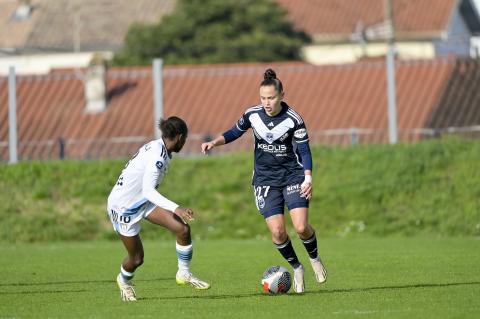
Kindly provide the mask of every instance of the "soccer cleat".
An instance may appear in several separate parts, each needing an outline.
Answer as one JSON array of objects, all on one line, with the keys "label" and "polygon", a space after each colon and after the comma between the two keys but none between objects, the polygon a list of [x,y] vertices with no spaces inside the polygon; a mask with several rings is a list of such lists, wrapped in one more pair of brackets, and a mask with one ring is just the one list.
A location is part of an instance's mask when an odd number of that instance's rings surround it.
[{"label": "soccer cleat", "polygon": [[303,293],[305,289],[304,278],[304,269],[303,265],[299,264],[301,265],[296,268],[294,268],[294,289],[296,293]]},{"label": "soccer cleat", "polygon": [[327,278],[327,272],[325,268],[320,259],[321,258],[316,258],[318,259],[310,259],[311,264],[314,272],[315,274],[316,281],[319,283],[323,283],[326,282]]},{"label": "soccer cleat", "polygon": [[190,285],[196,289],[201,290],[205,290],[210,288],[210,284],[199,279],[194,276],[189,272],[183,273],[179,271],[176,275],[176,283],[180,285]]},{"label": "soccer cleat", "polygon": [[121,280],[120,275],[121,277],[120,273],[117,277],[117,284],[120,290],[121,295],[121,299],[124,301],[137,301],[133,283],[125,283]]}]

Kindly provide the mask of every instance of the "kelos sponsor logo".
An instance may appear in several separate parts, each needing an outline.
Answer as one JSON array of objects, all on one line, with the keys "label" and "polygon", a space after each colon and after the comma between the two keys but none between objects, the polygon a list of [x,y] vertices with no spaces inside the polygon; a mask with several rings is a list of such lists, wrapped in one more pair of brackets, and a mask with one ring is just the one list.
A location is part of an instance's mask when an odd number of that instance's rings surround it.
[{"label": "kelos sponsor logo", "polygon": [[258,143],[257,146],[258,148],[263,150],[267,152],[274,153],[281,153],[286,152],[287,148],[285,145],[273,145]]},{"label": "kelos sponsor logo", "polygon": [[287,186],[287,194],[291,194],[297,192],[299,192],[301,188],[300,184],[293,184],[295,185],[291,185]]},{"label": "kelos sponsor logo", "polygon": [[304,138],[307,134],[306,129],[302,129],[304,128],[297,130],[294,132],[294,137],[298,139]]}]

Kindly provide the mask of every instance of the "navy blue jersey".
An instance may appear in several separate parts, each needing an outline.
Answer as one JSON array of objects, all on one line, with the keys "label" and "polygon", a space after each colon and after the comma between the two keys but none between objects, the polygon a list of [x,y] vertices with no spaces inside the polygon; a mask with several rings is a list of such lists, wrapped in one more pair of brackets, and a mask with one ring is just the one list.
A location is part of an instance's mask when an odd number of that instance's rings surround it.
[{"label": "navy blue jersey", "polygon": [[281,102],[282,109],[276,116],[268,116],[261,105],[248,108],[236,124],[236,128],[243,133],[250,128],[253,130],[255,142],[254,155],[254,172],[252,184],[256,185],[280,187],[303,182],[304,178],[304,170],[297,149],[297,144],[308,144],[309,139],[303,118],[285,103]]}]

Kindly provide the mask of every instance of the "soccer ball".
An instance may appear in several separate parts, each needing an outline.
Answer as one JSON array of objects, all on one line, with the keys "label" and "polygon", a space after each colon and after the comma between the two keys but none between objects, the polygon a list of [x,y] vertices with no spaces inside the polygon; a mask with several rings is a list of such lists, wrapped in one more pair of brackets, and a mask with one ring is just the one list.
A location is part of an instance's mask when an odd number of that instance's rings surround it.
[{"label": "soccer ball", "polygon": [[285,267],[281,266],[272,266],[267,269],[263,274],[262,278],[261,283],[263,287],[263,292],[271,294],[278,294],[287,293],[290,288],[292,283],[291,276],[289,272]]}]

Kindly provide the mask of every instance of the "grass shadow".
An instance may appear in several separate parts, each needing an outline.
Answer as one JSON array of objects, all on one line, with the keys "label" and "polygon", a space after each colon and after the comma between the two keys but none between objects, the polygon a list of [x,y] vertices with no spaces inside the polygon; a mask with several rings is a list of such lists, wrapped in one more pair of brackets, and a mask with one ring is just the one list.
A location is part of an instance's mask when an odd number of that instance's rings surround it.
[{"label": "grass shadow", "polygon": [[[475,285],[480,285],[480,281],[475,281],[473,282],[467,282],[445,283],[433,284],[429,283],[423,284],[399,285],[387,286],[382,286],[359,288],[338,289],[310,291],[303,294],[288,293],[289,296],[296,296],[322,294],[354,293],[381,290],[413,289],[422,288],[442,288],[454,286]],[[235,294],[213,295],[190,296],[172,297],[149,297],[141,298],[138,300],[164,300],[187,299],[229,299],[244,298],[260,296],[267,296],[263,293],[254,293],[252,294]],[[282,295],[271,295],[272,297],[285,296],[284,294]]]},{"label": "grass shadow", "polygon": [[[371,291],[384,290],[414,289],[423,288],[443,288],[457,286],[480,285],[480,281],[474,281],[470,282],[436,283],[413,284],[405,285],[379,286],[339,289],[329,289],[305,292],[304,294],[295,294],[291,292],[287,295],[291,297],[294,296],[324,294],[358,293]],[[189,299],[205,299],[209,300],[222,299],[229,299],[246,298],[262,296],[267,296],[263,293],[257,293],[233,294],[225,294],[217,295],[213,294],[182,296],[148,297],[139,298],[139,300],[166,300]],[[88,280],[84,281],[72,281],[54,282],[32,283],[20,283],[0,284],[0,287],[17,287],[40,286],[62,285],[75,284],[95,284],[114,283],[114,280]],[[0,292],[0,295],[30,294],[53,293],[78,293],[91,291],[91,289],[71,289],[57,290],[22,291]],[[170,277],[168,278],[161,278],[137,280],[137,282],[144,282],[173,280]],[[278,297],[286,295],[272,295],[272,297]]]}]

